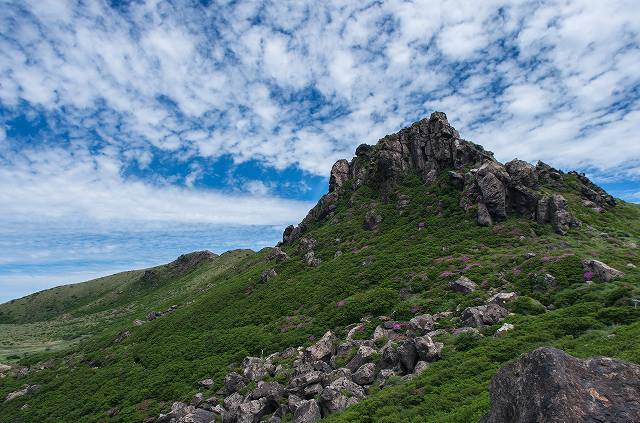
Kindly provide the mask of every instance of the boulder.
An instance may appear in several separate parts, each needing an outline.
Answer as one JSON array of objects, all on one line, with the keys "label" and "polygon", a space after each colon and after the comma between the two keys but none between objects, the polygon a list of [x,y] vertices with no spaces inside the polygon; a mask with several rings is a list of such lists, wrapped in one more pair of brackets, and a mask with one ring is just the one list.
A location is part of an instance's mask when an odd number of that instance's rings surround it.
[{"label": "boulder", "polygon": [[421,360],[427,362],[431,362],[437,360],[441,357],[442,350],[443,348],[443,344],[439,342],[434,342],[430,336],[426,335],[421,337],[416,337],[414,340],[415,347],[418,354]]},{"label": "boulder", "polygon": [[350,380],[346,378],[339,378],[330,384],[327,388],[340,392],[347,392],[351,396],[355,397],[358,399],[364,399],[366,395],[364,389],[357,384]]},{"label": "boulder", "polygon": [[373,363],[368,363],[363,365],[359,368],[357,370],[353,375],[353,382],[357,383],[357,384],[362,386],[371,384],[375,380],[376,370],[376,365]]},{"label": "boulder", "polygon": [[371,361],[371,357],[376,354],[376,350],[368,346],[363,345],[359,347],[357,352],[353,358],[349,362],[345,367],[354,372],[367,362]]},{"label": "boulder", "polygon": [[471,293],[477,289],[477,284],[476,284],[468,278],[463,276],[456,280],[452,281],[448,284],[448,288],[453,291],[458,292],[465,294]]},{"label": "boulder", "polygon": [[517,298],[517,294],[514,292],[501,292],[496,294],[489,298],[488,303],[496,304],[502,307],[506,307],[506,305],[512,302]]},{"label": "boulder", "polygon": [[488,173],[483,177],[477,180],[478,186],[482,194],[483,201],[490,213],[491,217],[502,218],[506,217],[506,191],[502,182],[492,173]]},{"label": "boulder", "polygon": [[408,339],[401,344],[398,348],[397,351],[400,363],[403,369],[407,373],[412,373],[418,360],[418,353],[413,339]]},{"label": "boulder", "polygon": [[310,399],[312,400],[303,401],[298,405],[295,411],[293,418],[293,423],[308,423],[317,421],[321,419],[321,414],[319,405],[315,399]]},{"label": "boulder", "polygon": [[568,212],[566,199],[561,194],[555,194],[550,198],[548,207],[549,217],[556,233],[564,236],[570,228],[579,227],[579,222]]},{"label": "boulder", "polygon": [[328,331],[313,345],[307,348],[304,352],[304,358],[306,362],[317,361],[329,361],[330,357],[336,353],[338,339],[332,331]]},{"label": "boulder", "polygon": [[485,325],[492,325],[498,322],[508,315],[508,310],[496,304],[491,303],[486,305],[471,307],[465,309],[462,314],[461,319],[463,323],[468,326],[477,327]]},{"label": "boulder", "polygon": [[240,390],[245,387],[245,381],[243,376],[235,372],[233,372],[226,375],[224,379],[224,388],[227,395],[231,395],[231,394]]},{"label": "boulder", "polygon": [[416,316],[411,319],[408,324],[408,330],[415,335],[422,335],[434,329],[435,323],[433,316],[426,314]]},{"label": "boulder", "polygon": [[395,369],[399,366],[400,358],[397,349],[397,345],[389,340],[386,345],[381,349],[381,356],[380,365],[382,369]]},{"label": "boulder", "polygon": [[275,278],[277,275],[275,269],[267,269],[262,272],[260,278],[261,283],[266,283],[271,279]]},{"label": "boulder", "polygon": [[259,423],[264,415],[274,411],[274,405],[264,398],[256,400],[250,400],[239,405],[236,413],[237,423]]},{"label": "boulder", "polygon": [[480,202],[477,206],[477,223],[481,226],[493,226],[493,220],[490,213],[488,208],[484,203]]},{"label": "boulder", "polygon": [[215,421],[216,415],[209,411],[197,408],[193,406],[182,403],[174,403],[171,412],[167,414],[162,414],[154,421],[157,423],[210,423]]},{"label": "boulder", "polygon": [[246,357],[243,361],[242,365],[243,369],[243,374],[245,378],[252,380],[256,382],[265,378],[270,374],[271,370],[275,370],[274,366],[266,362],[264,359],[256,357]]},{"label": "boulder", "polygon": [[257,386],[251,394],[251,399],[258,399],[265,398],[270,400],[277,401],[282,398],[285,394],[285,387],[277,382],[267,382],[259,381]]},{"label": "boulder", "polygon": [[189,404],[195,407],[197,407],[201,405],[205,400],[204,395],[201,393],[197,393]]},{"label": "boulder", "polygon": [[[343,410],[352,405],[356,404],[360,400],[356,397],[352,396],[349,391],[344,391],[330,387],[326,387],[322,392],[320,396],[320,405],[322,412],[322,414],[326,416]],[[349,395],[345,395],[345,393],[349,393]]]},{"label": "boulder", "polygon": [[586,278],[586,273],[590,272],[593,280],[596,280],[606,282],[622,277],[624,273],[611,267],[600,261],[591,259],[583,260],[583,266],[585,273],[585,280]]},{"label": "boulder", "polygon": [[577,359],[555,348],[540,348],[522,356],[516,361],[505,366],[494,376],[489,389],[491,401],[490,412],[481,420],[485,423],[497,423],[510,422],[517,423],[540,422],[552,423],[577,422],[640,422],[640,365],[609,358]]},{"label": "boulder", "polygon": [[328,386],[336,380],[341,378],[345,378],[352,381],[352,371],[347,368],[339,368],[323,375],[322,380],[322,386]]},{"label": "boulder", "polygon": [[321,263],[321,259],[315,256],[315,252],[314,251],[310,251],[305,254],[304,259],[305,264],[310,267],[316,267],[320,265]]}]

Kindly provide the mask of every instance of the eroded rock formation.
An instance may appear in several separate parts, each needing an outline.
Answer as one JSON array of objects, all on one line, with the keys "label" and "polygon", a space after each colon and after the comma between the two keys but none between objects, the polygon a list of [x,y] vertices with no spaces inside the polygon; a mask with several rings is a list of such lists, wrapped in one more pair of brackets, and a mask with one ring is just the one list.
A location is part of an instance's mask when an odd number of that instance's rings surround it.
[{"label": "eroded rock formation", "polygon": [[[392,188],[394,183],[410,173],[416,173],[427,184],[434,182],[442,172],[448,172],[450,183],[461,191],[460,207],[475,213],[478,224],[488,226],[514,213],[542,223],[551,223],[557,233],[564,234],[569,230],[579,226],[580,222],[569,212],[565,198],[559,192],[552,195],[542,194],[541,187],[554,188],[560,186],[566,174],[539,161],[535,166],[517,158],[503,165],[493,158],[493,153],[472,142],[461,139],[458,132],[449,123],[445,114],[441,112],[433,112],[429,118],[425,118],[394,134],[385,136],[374,146],[363,144],[356,149],[356,155],[350,162],[343,159],[334,164],[330,176],[329,191],[308,214],[298,226],[289,226],[284,232],[282,244],[288,244],[299,238],[311,222],[324,219],[335,211],[341,192],[349,180],[351,189],[356,189],[365,184],[370,184],[384,191]],[[579,181],[578,194],[584,199],[584,204],[598,211],[604,211],[616,204],[613,198],[583,175],[571,172]]]}]

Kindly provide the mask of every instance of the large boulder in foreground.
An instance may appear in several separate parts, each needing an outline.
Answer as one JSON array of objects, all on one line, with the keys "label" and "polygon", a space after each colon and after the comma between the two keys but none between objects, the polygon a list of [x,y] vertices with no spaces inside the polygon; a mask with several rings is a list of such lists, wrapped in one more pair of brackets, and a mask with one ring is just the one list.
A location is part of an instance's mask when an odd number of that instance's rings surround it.
[{"label": "large boulder in foreground", "polygon": [[581,422],[640,422],[640,366],[635,364],[609,358],[577,359],[555,348],[540,348],[522,356],[515,362],[504,366],[493,379],[490,386],[491,407],[489,413],[481,422],[486,423],[516,423],[543,422],[548,423]]}]

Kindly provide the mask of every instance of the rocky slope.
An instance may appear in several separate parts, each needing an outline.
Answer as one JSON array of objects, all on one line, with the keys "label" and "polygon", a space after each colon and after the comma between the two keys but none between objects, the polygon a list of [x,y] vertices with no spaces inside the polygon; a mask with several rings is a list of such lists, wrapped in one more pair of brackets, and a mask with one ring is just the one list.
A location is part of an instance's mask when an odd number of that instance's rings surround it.
[{"label": "rocky slope", "polygon": [[[613,199],[581,175],[514,161],[503,166],[478,145],[462,140],[440,112],[380,141],[376,146],[360,146],[353,160],[335,163],[328,192],[298,227],[287,228],[280,247],[217,257],[203,252],[185,255],[171,264],[130,274],[102,287],[98,282],[43,293],[1,308],[6,314],[0,337],[12,342],[33,324],[42,329],[68,323],[67,318],[91,320],[100,329],[62,350],[20,355],[16,363],[0,368],[1,421],[14,422],[73,422],[210,421],[226,416],[226,421],[311,421],[321,418],[329,422],[443,422],[476,422],[500,408],[500,389],[489,397],[491,378],[505,376],[499,369],[538,347],[556,347],[578,357],[607,356],[640,364],[640,308],[633,307],[640,294],[640,207]],[[50,311],[57,299],[70,299],[79,297]]]}]

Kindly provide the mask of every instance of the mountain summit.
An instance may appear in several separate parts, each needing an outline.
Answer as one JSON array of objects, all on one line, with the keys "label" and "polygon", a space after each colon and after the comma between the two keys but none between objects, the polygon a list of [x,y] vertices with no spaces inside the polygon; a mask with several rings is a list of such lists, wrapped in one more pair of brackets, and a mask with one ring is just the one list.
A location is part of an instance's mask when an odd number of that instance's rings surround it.
[{"label": "mountain summit", "polygon": [[[425,184],[432,183],[445,172],[453,186],[462,191],[460,206],[477,220],[480,225],[488,226],[512,214],[529,218],[542,223],[551,223],[557,233],[564,234],[571,228],[579,226],[580,222],[568,212],[566,199],[556,191],[564,186],[564,173],[542,162],[535,165],[516,159],[504,164],[495,159],[493,153],[474,143],[460,138],[458,131],[449,124],[445,113],[435,112],[429,116],[394,134],[385,136],[374,146],[363,144],[356,149],[356,155],[350,162],[344,159],[337,161],[331,170],[328,194],[324,195],[317,204],[297,227],[289,226],[283,234],[283,244],[290,243],[304,233],[309,224],[322,220],[335,211],[338,198],[347,191],[366,185],[377,188],[381,191],[383,199],[388,200],[393,191],[394,184],[410,174],[418,175]],[[585,176],[572,172],[580,182],[574,188],[583,200],[583,204],[601,212],[616,205],[615,199],[593,183]]]}]

